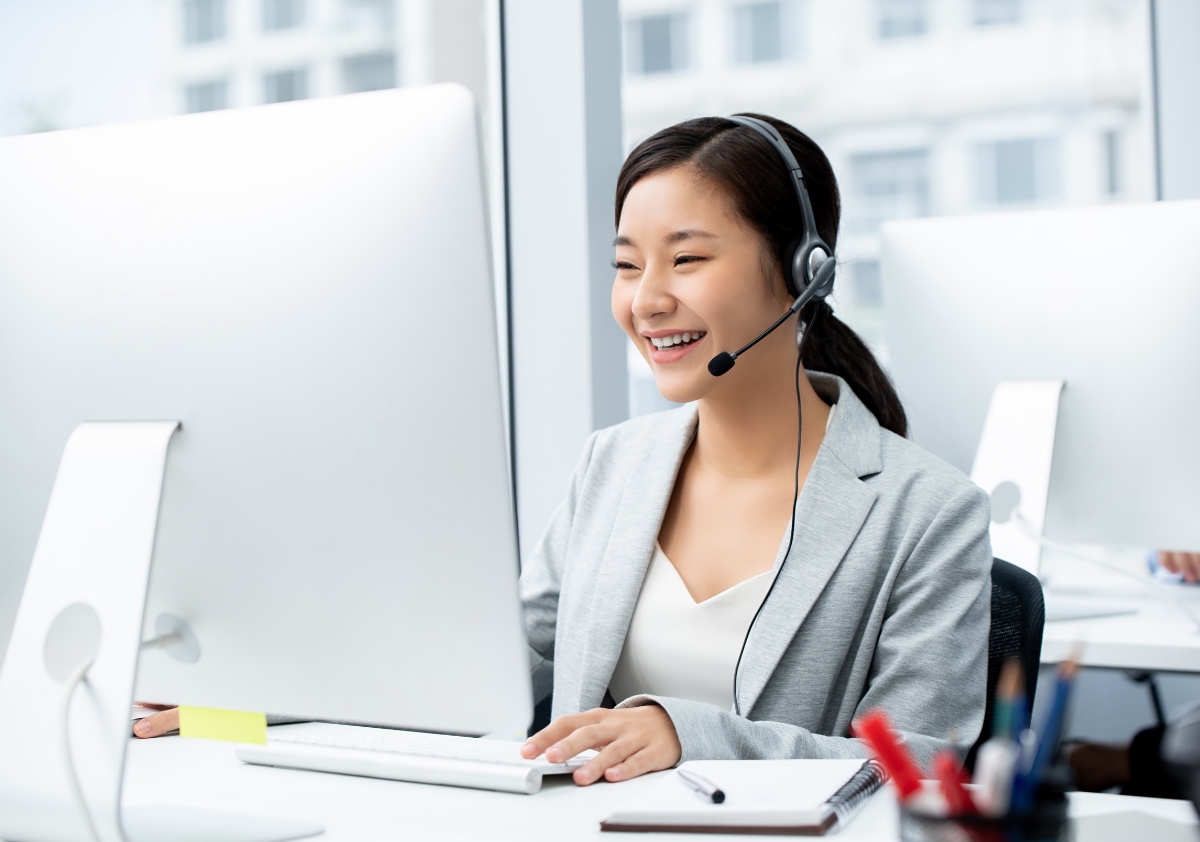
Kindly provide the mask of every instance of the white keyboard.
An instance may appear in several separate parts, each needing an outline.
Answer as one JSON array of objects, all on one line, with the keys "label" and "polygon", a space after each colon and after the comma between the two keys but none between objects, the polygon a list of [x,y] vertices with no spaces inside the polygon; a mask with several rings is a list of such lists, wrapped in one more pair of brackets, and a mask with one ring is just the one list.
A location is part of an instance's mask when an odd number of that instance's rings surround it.
[{"label": "white keyboard", "polygon": [[569,774],[595,756],[593,751],[584,752],[564,764],[551,764],[542,759],[527,760],[518,753],[522,743],[324,723],[301,723],[270,728],[266,746],[238,745],[235,751],[237,758],[248,763],[427,783],[442,784],[531,794],[540,790],[543,774]]}]

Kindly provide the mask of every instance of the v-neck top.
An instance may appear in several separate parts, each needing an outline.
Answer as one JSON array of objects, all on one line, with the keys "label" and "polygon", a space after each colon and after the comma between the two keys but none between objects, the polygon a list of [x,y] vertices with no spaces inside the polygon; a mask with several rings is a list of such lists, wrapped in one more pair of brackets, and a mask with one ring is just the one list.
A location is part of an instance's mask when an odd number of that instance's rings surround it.
[{"label": "v-neck top", "polygon": [[623,648],[608,687],[617,702],[639,694],[676,697],[712,704],[727,710],[732,707],[734,668],[748,627],[770,584],[773,570],[751,577],[700,603],[695,602],[675,567],[657,543],[629,626]]},{"label": "v-neck top", "polygon": [[[765,596],[775,573],[773,569],[745,580],[697,604],[673,564],[657,542],[630,623],[622,650],[608,687],[616,702],[641,694],[672,697],[712,704],[727,710],[733,707],[733,682],[738,656],[754,615]],[[830,406],[826,427],[827,432],[837,407],[836,402]]]}]

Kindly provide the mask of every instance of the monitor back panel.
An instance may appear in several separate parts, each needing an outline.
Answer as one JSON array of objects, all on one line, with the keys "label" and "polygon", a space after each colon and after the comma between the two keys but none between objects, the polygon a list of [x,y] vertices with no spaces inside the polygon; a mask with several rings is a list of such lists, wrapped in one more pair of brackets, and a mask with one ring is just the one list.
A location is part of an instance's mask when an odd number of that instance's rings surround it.
[{"label": "monitor back panel", "polygon": [[83,420],[178,419],[183,423],[169,454],[146,619],[147,635],[161,611],[187,619],[200,641],[201,658],[189,666],[152,650],[142,656],[137,696],[147,700],[464,732],[525,727],[530,709],[528,666],[516,592],[517,561],[505,445],[487,228],[474,102],[461,87],[435,86],[0,140],[0,568],[18,587],[28,566],[64,442]]},{"label": "monitor back panel", "polygon": [[1200,550],[1200,331],[1195,327],[1200,301],[1200,202],[1166,202],[1078,209],[1023,212],[894,222],[884,226],[882,265],[889,364],[911,422],[913,440],[969,472],[993,388],[1005,379],[1065,379],[1056,434],[1046,525],[1047,536],[1066,541]]}]

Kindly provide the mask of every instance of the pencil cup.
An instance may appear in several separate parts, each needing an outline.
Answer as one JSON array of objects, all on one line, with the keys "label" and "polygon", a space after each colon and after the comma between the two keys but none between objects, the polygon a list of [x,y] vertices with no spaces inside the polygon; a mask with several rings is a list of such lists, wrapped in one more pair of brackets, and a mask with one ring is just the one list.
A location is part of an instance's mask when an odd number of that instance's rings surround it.
[{"label": "pencil cup", "polygon": [[1057,842],[1070,839],[1066,797],[1058,792],[1057,797],[1049,796],[1036,802],[1032,810],[1025,813],[1015,813],[993,818],[975,815],[959,816],[935,816],[901,808],[901,839],[905,842]]}]

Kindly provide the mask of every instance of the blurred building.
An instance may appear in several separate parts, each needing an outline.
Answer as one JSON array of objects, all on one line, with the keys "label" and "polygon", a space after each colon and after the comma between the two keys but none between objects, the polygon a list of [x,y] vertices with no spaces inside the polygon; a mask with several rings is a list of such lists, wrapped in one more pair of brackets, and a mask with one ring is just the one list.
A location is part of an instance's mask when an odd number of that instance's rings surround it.
[{"label": "blurred building", "polygon": [[[383,89],[450,78],[466,83],[484,103],[487,91],[487,57],[483,48],[484,0],[158,0],[168,5],[166,41],[171,45],[168,74],[174,80],[178,112],[193,112]],[[478,33],[474,39],[463,37],[473,27]]]},{"label": "blurred building", "polygon": [[[758,111],[788,120],[814,138],[831,158],[843,193],[843,220],[839,241],[839,288],[834,306],[884,358],[878,228],[890,218],[1155,198],[1149,44],[1149,11],[1143,0],[621,0],[625,48],[624,127],[627,148],[659,128],[693,116]],[[635,414],[661,406],[645,365],[635,351],[630,360],[631,405]]]}]

